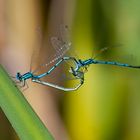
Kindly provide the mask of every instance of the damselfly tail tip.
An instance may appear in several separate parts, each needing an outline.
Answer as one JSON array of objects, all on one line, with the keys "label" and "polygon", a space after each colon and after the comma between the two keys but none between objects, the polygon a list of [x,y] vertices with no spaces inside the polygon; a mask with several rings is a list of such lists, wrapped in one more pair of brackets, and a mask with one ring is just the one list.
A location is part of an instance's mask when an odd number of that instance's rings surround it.
[{"label": "damselfly tail tip", "polygon": [[140,70],[140,66],[134,66],[130,65],[131,68],[139,68]]}]

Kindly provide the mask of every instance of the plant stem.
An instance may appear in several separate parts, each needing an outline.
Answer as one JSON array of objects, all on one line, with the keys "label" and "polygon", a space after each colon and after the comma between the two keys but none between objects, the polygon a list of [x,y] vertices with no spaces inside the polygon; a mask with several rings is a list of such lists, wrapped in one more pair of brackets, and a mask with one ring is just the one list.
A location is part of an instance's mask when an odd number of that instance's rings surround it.
[{"label": "plant stem", "polygon": [[0,66],[0,106],[18,135],[21,140],[53,140],[52,136],[36,114],[31,107],[20,91],[15,87],[13,83],[8,76],[4,69]]}]

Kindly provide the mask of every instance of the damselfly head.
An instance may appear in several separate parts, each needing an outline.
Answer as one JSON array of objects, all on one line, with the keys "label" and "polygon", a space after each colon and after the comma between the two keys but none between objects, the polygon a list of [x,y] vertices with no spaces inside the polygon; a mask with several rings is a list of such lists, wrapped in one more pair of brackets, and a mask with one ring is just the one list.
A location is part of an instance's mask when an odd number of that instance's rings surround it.
[{"label": "damselfly head", "polygon": [[18,73],[17,71],[16,78],[17,80],[22,81],[22,76],[19,71]]}]

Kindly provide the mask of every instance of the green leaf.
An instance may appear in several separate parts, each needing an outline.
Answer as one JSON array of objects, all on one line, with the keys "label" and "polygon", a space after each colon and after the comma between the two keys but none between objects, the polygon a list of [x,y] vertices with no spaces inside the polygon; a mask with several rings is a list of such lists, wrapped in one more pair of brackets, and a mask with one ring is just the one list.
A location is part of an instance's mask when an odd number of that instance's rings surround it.
[{"label": "green leaf", "polygon": [[16,88],[14,84],[10,79],[4,69],[0,66],[0,106],[18,135],[21,140],[53,140],[52,136],[36,114],[31,107],[20,91]]}]

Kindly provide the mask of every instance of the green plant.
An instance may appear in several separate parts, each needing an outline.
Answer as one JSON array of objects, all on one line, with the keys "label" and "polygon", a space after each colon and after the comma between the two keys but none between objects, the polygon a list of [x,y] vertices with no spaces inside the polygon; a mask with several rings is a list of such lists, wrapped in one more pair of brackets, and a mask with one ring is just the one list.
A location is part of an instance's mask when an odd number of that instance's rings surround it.
[{"label": "green plant", "polygon": [[16,88],[3,68],[0,65],[0,106],[10,122],[13,127],[21,140],[53,140],[52,136],[36,114],[31,107],[20,91]]}]

